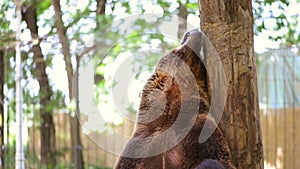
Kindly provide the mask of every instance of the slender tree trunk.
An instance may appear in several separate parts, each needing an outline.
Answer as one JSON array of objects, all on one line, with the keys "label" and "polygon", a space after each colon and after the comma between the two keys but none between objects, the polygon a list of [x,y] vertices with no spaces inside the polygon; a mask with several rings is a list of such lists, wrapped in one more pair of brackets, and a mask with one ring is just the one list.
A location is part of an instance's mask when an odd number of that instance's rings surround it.
[{"label": "slender tree trunk", "polygon": [[100,15],[105,14],[105,7],[107,0],[97,0],[97,6],[96,15]]},{"label": "slender tree trunk", "polygon": [[[68,82],[69,91],[69,95],[70,101],[74,100],[73,89],[72,85],[73,79],[73,67],[71,62],[71,58],[70,47],[67,35],[66,36],[66,31],[67,31],[63,24],[62,17],[62,13],[60,4],[60,0],[52,0],[53,8],[54,6],[55,16],[55,24],[59,38],[60,42],[62,45],[62,54],[63,52],[66,67]],[[71,135],[72,157],[73,164],[75,169],[83,169],[84,167],[83,157],[82,150],[82,145],[80,135],[80,129],[79,122],[76,116],[76,113],[70,111],[70,115]]]},{"label": "slender tree trunk", "polygon": [[31,32],[31,36],[33,40],[33,45],[32,49],[34,56],[34,62],[36,66],[35,69],[35,75],[38,81],[40,88],[39,92],[40,102],[40,116],[42,120],[41,125],[40,131],[41,135],[41,159],[42,163],[46,165],[48,169],[49,168],[53,168],[56,164],[55,131],[55,126],[54,126],[52,110],[51,105],[51,98],[52,92],[46,72],[46,63],[43,55],[41,49],[38,35],[37,16],[35,6],[35,4],[23,9],[23,18],[25,19],[27,26]]},{"label": "slender tree trunk", "polygon": [[0,50],[0,119],[0,155],[0,169],[4,169],[4,89],[3,91],[4,85],[4,80],[5,74],[4,70],[5,64],[4,58],[5,56],[5,52],[2,50]]},{"label": "slender tree trunk", "polygon": [[[103,17],[105,14],[105,9],[107,1],[108,0],[97,0],[96,18],[96,22],[97,26],[95,31],[96,33],[101,26],[101,24],[104,25],[107,23],[101,23],[102,20],[98,18],[100,17]],[[94,78],[94,83],[97,84],[104,80],[104,77],[102,75],[95,73]],[[97,41],[96,37],[94,41],[95,46],[100,46],[100,48],[105,48],[103,47],[107,45],[103,42],[97,42]],[[92,55],[95,55],[97,51],[98,50],[94,50],[94,54]],[[79,65],[79,62],[78,63]]]},{"label": "slender tree trunk", "polygon": [[228,84],[227,94],[227,101],[222,119],[220,123],[220,126],[230,147],[235,166],[241,169],[247,168],[256,169],[263,168],[263,150],[261,134],[261,129],[259,111],[258,98],[257,83],[255,59],[253,43],[253,24],[252,1],[244,0],[220,0],[216,1],[204,0],[199,0],[200,17],[201,25],[201,29],[208,37],[216,49],[223,64]]},{"label": "slender tree trunk", "polygon": [[[184,4],[183,5],[181,1],[177,1],[179,4],[179,11],[178,15],[179,19],[178,32],[177,36],[180,40],[183,35],[187,30],[187,19],[188,13],[186,9],[186,6]],[[188,1],[188,0],[187,0],[186,4],[190,3]]]}]

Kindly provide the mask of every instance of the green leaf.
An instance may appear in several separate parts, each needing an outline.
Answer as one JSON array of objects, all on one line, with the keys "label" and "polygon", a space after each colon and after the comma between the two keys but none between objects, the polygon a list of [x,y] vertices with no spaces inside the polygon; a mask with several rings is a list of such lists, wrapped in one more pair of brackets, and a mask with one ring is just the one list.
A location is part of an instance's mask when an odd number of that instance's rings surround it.
[{"label": "green leaf", "polygon": [[158,0],[158,3],[161,7],[165,8],[169,8],[170,7],[170,3],[167,2],[162,0]]},{"label": "green leaf", "polygon": [[51,5],[51,0],[37,0],[36,2],[37,6],[36,4],[37,15],[41,15],[42,14],[48,9],[49,9],[49,8],[52,4]]},{"label": "green leaf", "polygon": [[274,0],[266,0],[264,1],[265,5],[267,4],[271,4],[270,5],[274,2],[276,1]]},{"label": "green leaf", "polygon": [[281,0],[282,3],[288,6],[290,2],[287,0]]},{"label": "green leaf", "polygon": [[187,9],[191,8],[194,9],[198,9],[198,3],[188,3],[186,6]]},{"label": "green leaf", "polygon": [[126,13],[131,13],[131,9],[129,3],[130,2],[125,2],[121,4],[123,5],[122,6],[126,8]]}]

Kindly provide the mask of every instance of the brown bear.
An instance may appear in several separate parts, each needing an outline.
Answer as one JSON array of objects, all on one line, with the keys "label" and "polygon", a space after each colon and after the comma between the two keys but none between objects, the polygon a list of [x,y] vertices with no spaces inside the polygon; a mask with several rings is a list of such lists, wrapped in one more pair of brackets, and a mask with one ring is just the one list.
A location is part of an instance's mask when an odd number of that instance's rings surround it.
[{"label": "brown bear", "polygon": [[[224,138],[222,133],[215,122],[213,118],[208,115],[210,102],[208,98],[207,75],[206,69],[203,63],[204,53],[200,52],[202,47],[202,34],[199,30],[194,30],[186,33],[180,46],[165,54],[158,63],[154,73],[148,80],[143,89],[135,130],[131,139],[127,144],[115,167],[117,169],[192,169],[198,167],[204,161],[208,159],[213,159],[218,161],[227,169],[232,169],[236,168],[231,164],[231,156],[228,144]],[[199,143],[199,137],[205,123],[208,128],[214,130],[213,134],[203,143]]]}]

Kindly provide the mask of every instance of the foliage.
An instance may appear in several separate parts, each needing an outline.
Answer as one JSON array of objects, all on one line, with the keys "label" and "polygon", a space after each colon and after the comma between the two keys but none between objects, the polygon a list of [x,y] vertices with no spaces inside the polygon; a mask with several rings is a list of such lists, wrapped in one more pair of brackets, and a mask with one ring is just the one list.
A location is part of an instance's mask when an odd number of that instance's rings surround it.
[{"label": "foliage", "polygon": [[273,40],[280,42],[282,46],[287,46],[298,45],[300,41],[300,30],[298,25],[300,13],[295,13],[291,15],[287,15],[287,11],[291,10],[291,5],[296,5],[295,1],[281,0],[277,1],[273,0],[259,1],[261,0],[254,0],[253,3],[254,8],[253,9],[255,21],[254,27],[255,29],[255,34],[265,33],[263,32],[267,30],[274,32],[268,37]]},{"label": "foliage", "polygon": [[3,48],[4,46],[8,46],[12,45],[15,41],[15,33],[13,33],[13,31],[9,29],[9,18],[5,17],[8,13],[8,11],[12,11],[13,9],[13,3],[10,1],[5,1],[2,3],[0,3],[0,18],[2,18],[0,21],[0,48]]}]

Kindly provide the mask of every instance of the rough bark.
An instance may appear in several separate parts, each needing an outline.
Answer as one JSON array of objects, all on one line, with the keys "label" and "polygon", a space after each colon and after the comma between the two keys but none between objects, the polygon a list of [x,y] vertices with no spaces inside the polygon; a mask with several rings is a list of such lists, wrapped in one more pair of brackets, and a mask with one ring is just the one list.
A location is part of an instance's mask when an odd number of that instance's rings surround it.
[{"label": "rough bark", "polygon": [[199,4],[201,25],[201,29],[208,37],[216,49],[223,64],[228,84],[223,84],[227,86],[227,100],[222,119],[219,125],[223,132],[230,146],[234,165],[238,168],[249,168],[254,169],[263,168],[263,151],[259,111],[257,85],[256,69],[253,42],[253,24],[252,1],[226,0],[211,1],[207,0],[199,0]]},{"label": "rough bark", "polygon": [[23,8],[23,17],[26,22],[27,26],[31,32],[31,36],[34,43],[32,47],[32,51],[34,55],[35,71],[35,75],[38,81],[40,88],[39,92],[40,108],[41,125],[40,129],[41,137],[41,150],[40,154],[42,163],[48,167],[53,168],[56,163],[55,132],[55,128],[53,120],[53,113],[51,107],[51,101],[52,91],[49,82],[48,76],[46,72],[46,64],[40,45],[38,33],[37,18],[37,14],[36,9],[34,4],[30,6]]},{"label": "rough bark", "polygon": [[5,71],[4,73],[5,60],[4,62],[5,52],[2,50],[0,50],[0,119],[0,154],[0,169],[3,169],[4,167],[4,91],[3,89],[4,85],[4,81]]},{"label": "rough bark", "polygon": [[[62,52],[64,56],[64,58],[67,74],[69,91],[69,95],[70,101],[74,100],[73,89],[72,85],[73,79],[73,67],[71,62],[71,58],[70,47],[67,35],[66,33],[67,31],[63,24],[62,17],[62,13],[60,4],[60,0],[52,0],[52,4],[54,8],[55,14],[55,25],[57,29],[57,33],[59,37],[59,40],[62,46]],[[72,157],[73,164],[74,168],[79,169],[83,169],[84,167],[83,157],[82,150],[82,145],[80,135],[80,129],[79,122],[76,116],[71,111],[70,114],[70,125],[71,125],[70,129],[71,135]]]},{"label": "rough bark", "polygon": [[[188,13],[184,4],[183,5],[181,1],[178,1],[179,7],[179,11],[178,15],[179,19],[178,32],[177,37],[180,39],[187,30],[187,19]],[[188,2],[187,0],[186,5]]]}]

